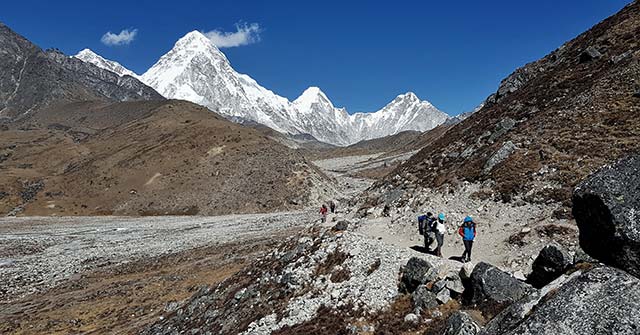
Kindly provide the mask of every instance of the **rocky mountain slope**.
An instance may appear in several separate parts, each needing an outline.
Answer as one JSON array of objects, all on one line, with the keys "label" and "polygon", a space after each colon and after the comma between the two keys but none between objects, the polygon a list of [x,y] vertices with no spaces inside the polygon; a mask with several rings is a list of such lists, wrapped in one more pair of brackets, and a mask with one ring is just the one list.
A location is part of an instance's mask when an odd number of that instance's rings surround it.
[{"label": "rocky mountain slope", "polygon": [[160,100],[165,99],[151,88],[132,77],[127,76],[121,77],[111,72],[75,58],[68,57],[55,50],[44,51],[13,31],[5,25],[0,22],[0,44],[2,48],[0,60],[0,120],[9,121],[23,117],[33,111],[47,106],[52,103],[91,100],[115,101]]},{"label": "rocky mountain slope", "polygon": [[[520,278],[486,262],[464,264],[384,244],[381,240],[362,237],[351,228],[364,222],[340,221],[330,229],[320,228],[311,229],[303,236],[292,237],[227,280],[201,289],[176,309],[167,313],[141,333],[146,334],[166,334],[210,331],[221,334],[406,334],[511,335],[542,334],[638,334],[638,314],[627,312],[640,307],[637,249],[638,237],[632,233],[638,224],[627,216],[638,204],[638,196],[633,192],[638,186],[637,172],[640,160],[634,157],[596,174],[576,188],[577,205],[574,209],[580,228],[580,243],[589,254],[578,248],[572,252],[557,244],[550,244],[541,249],[527,278]],[[616,244],[601,244],[591,231],[615,231]],[[624,203],[614,199],[620,194],[626,195]]]},{"label": "rocky mountain slope", "polygon": [[433,136],[423,149],[374,188],[383,193],[395,188],[455,186],[465,181],[481,185],[483,194],[497,200],[508,201],[519,199],[535,203],[560,202],[567,208],[571,202],[571,191],[579,180],[598,168],[640,148],[640,120],[636,116],[640,107],[640,95],[638,83],[640,71],[640,3],[633,2],[617,13],[541,59],[518,69],[503,81],[495,94],[490,97],[483,108],[439,135]]},{"label": "rocky mountain slope", "polygon": [[[446,121],[449,117],[427,101],[421,101],[412,93],[400,95],[381,110],[373,113],[357,113],[350,116],[344,108],[336,108],[325,94],[318,87],[310,87],[292,102],[259,85],[256,81],[247,75],[236,72],[226,57],[208,38],[198,31],[193,31],[178,40],[172,49],[139,78],[167,98],[182,99],[202,105],[232,120],[240,122],[249,121],[260,123],[282,133],[294,135],[308,134],[323,142],[338,145],[348,145],[363,140],[386,136],[408,130],[426,131]],[[75,57],[121,74],[131,72],[115,62],[106,60],[90,51],[83,51]]]},{"label": "rocky mountain slope", "polygon": [[113,103],[101,102],[84,102],[51,107],[37,112],[23,122],[21,126],[0,132],[1,182],[0,212],[25,215],[81,215],[114,214],[120,215],[215,214],[265,212],[302,207],[330,191],[329,180],[299,154],[253,130],[233,123],[200,106],[188,102],[170,101]]}]

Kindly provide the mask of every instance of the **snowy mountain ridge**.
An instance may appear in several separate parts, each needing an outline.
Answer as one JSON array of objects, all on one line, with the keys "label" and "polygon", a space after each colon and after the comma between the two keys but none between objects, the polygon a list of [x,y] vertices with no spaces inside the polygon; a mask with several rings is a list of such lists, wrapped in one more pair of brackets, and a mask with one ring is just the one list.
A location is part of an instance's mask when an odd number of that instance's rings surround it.
[{"label": "snowy mountain ridge", "polygon": [[92,50],[85,48],[73,57],[77,58],[85,62],[94,64],[99,67],[107,70],[117,74],[120,76],[128,75],[133,77],[139,80],[139,76],[132,71],[126,68],[119,63],[115,61],[108,60],[93,52]]},{"label": "snowy mountain ridge", "polygon": [[[309,87],[295,100],[291,101],[263,87],[248,75],[236,72],[225,55],[204,35],[197,31],[192,31],[177,41],[172,49],[164,55],[148,70],[138,78],[164,96],[168,98],[187,100],[204,106],[232,120],[247,120],[263,124],[277,131],[291,135],[308,134],[323,142],[341,146],[348,145],[364,140],[392,135],[405,130],[429,130],[445,122],[449,117],[427,101],[421,101],[415,94],[410,92],[398,96],[386,106],[377,112],[348,114],[345,108],[337,108],[319,87]],[[136,75],[116,62],[106,60],[92,52],[84,50],[75,57],[120,74]]]}]

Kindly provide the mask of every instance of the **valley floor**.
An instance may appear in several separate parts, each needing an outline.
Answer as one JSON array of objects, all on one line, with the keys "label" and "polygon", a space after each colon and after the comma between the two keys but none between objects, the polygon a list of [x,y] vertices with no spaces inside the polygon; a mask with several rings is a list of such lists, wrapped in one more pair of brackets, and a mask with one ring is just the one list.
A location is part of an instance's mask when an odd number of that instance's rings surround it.
[{"label": "valley floor", "polygon": [[[176,216],[172,217],[25,217],[0,219],[0,333],[26,334],[95,332],[100,333],[134,333],[176,308],[202,286],[211,286],[233,275],[257,257],[269,253],[279,242],[319,223],[318,205],[305,211],[211,217]],[[424,253],[422,237],[417,234],[414,213],[385,217],[357,218],[357,208],[348,206],[349,201],[371,185],[373,180],[358,174],[363,170],[382,169],[405,160],[409,155],[390,156],[376,154],[328,159],[314,162],[336,181],[338,213],[330,216],[325,226],[331,226],[344,217],[352,221],[355,232],[363,238],[370,238],[417,254]],[[492,231],[500,231],[501,235],[480,239],[474,259],[505,265],[508,258],[509,248],[504,242],[513,231],[518,232],[520,227],[508,228],[497,224]],[[459,256],[463,247],[451,227],[443,252],[445,257]],[[433,206],[442,204],[434,199]]]}]

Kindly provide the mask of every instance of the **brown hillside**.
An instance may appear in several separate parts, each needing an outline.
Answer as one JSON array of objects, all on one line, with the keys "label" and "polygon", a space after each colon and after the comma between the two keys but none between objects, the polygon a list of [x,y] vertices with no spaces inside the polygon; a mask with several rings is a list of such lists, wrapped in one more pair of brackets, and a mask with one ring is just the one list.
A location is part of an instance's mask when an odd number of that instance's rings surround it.
[{"label": "brown hillside", "polygon": [[34,114],[22,123],[0,132],[0,186],[0,214],[24,207],[23,215],[86,215],[101,214],[134,215],[178,214],[215,214],[259,212],[298,208],[306,203],[315,187],[326,182],[323,176],[294,151],[267,138],[256,131],[230,122],[202,107],[183,101],[117,103],[87,102],[52,107]]},{"label": "brown hillside", "polygon": [[577,182],[596,169],[640,148],[640,26],[640,3],[634,2],[615,15],[605,20],[540,60],[529,64],[517,70],[502,82],[497,92],[489,98],[485,107],[449,130],[443,136],[436,136],[417,154],[374,187],[390,184],[399,185],[406,180],[422,186],[433,187],[465,181],[478,182],[491,181],[500,199],[508,201],[516,194],[531,202],[559,201],[569,205],[571,190]]}]

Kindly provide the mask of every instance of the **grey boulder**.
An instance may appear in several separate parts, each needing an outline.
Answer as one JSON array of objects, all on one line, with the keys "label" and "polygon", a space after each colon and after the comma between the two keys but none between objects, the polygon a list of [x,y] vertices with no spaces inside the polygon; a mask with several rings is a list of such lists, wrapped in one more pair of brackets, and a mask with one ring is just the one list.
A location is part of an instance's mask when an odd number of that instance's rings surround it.
[{"label": "grey boulder", "polygon": [[528,283],[537,288],[543,287],[557,278],[567,270],[573,263],[573,257],[567,250],[557,243],[553,243],[544,247],[534,261],[532,267],[532,271],[527,280]]},{"label": "grey boulder", "polygon": [[419,286],[411,295],[414,309],[420,309],[418,310],[436,308],[438,305],[437,298],[436,294],[427,289],[424,285]]},{"label": "grey boulder", "polygon": [[573,213],[579,229],[579,239],[581,248],[591,256],[603,263],[623,269],[636,276],[640,276],[640,155],[635,155],[624,159],[612,166],[608,166],[595,173],[577,186],[573,195]]},{"label": "grey boulder", "polygon": [[420,285],[431,280],[435,279],[436,272],[431,264],[425,260],[417,257],[411,257],[403,269],[400,286],[401,291],[405,291],[407,293],[412,293]]},{"label": "grey boulder", "polygon": [[520,281],[509,274],[488,263],[481,262],[476,265],[471,276],[471,283],[473,291],[472,303],[476,304],[505,305],[514,302],[535,291],[531,286]]},{"label": "grey boulder", "polygon": [[473,335],[478,334],[481,328],[478,325],[467,313],[460,311],[453,313],[447,321],[446,327],[442,335]]}]

